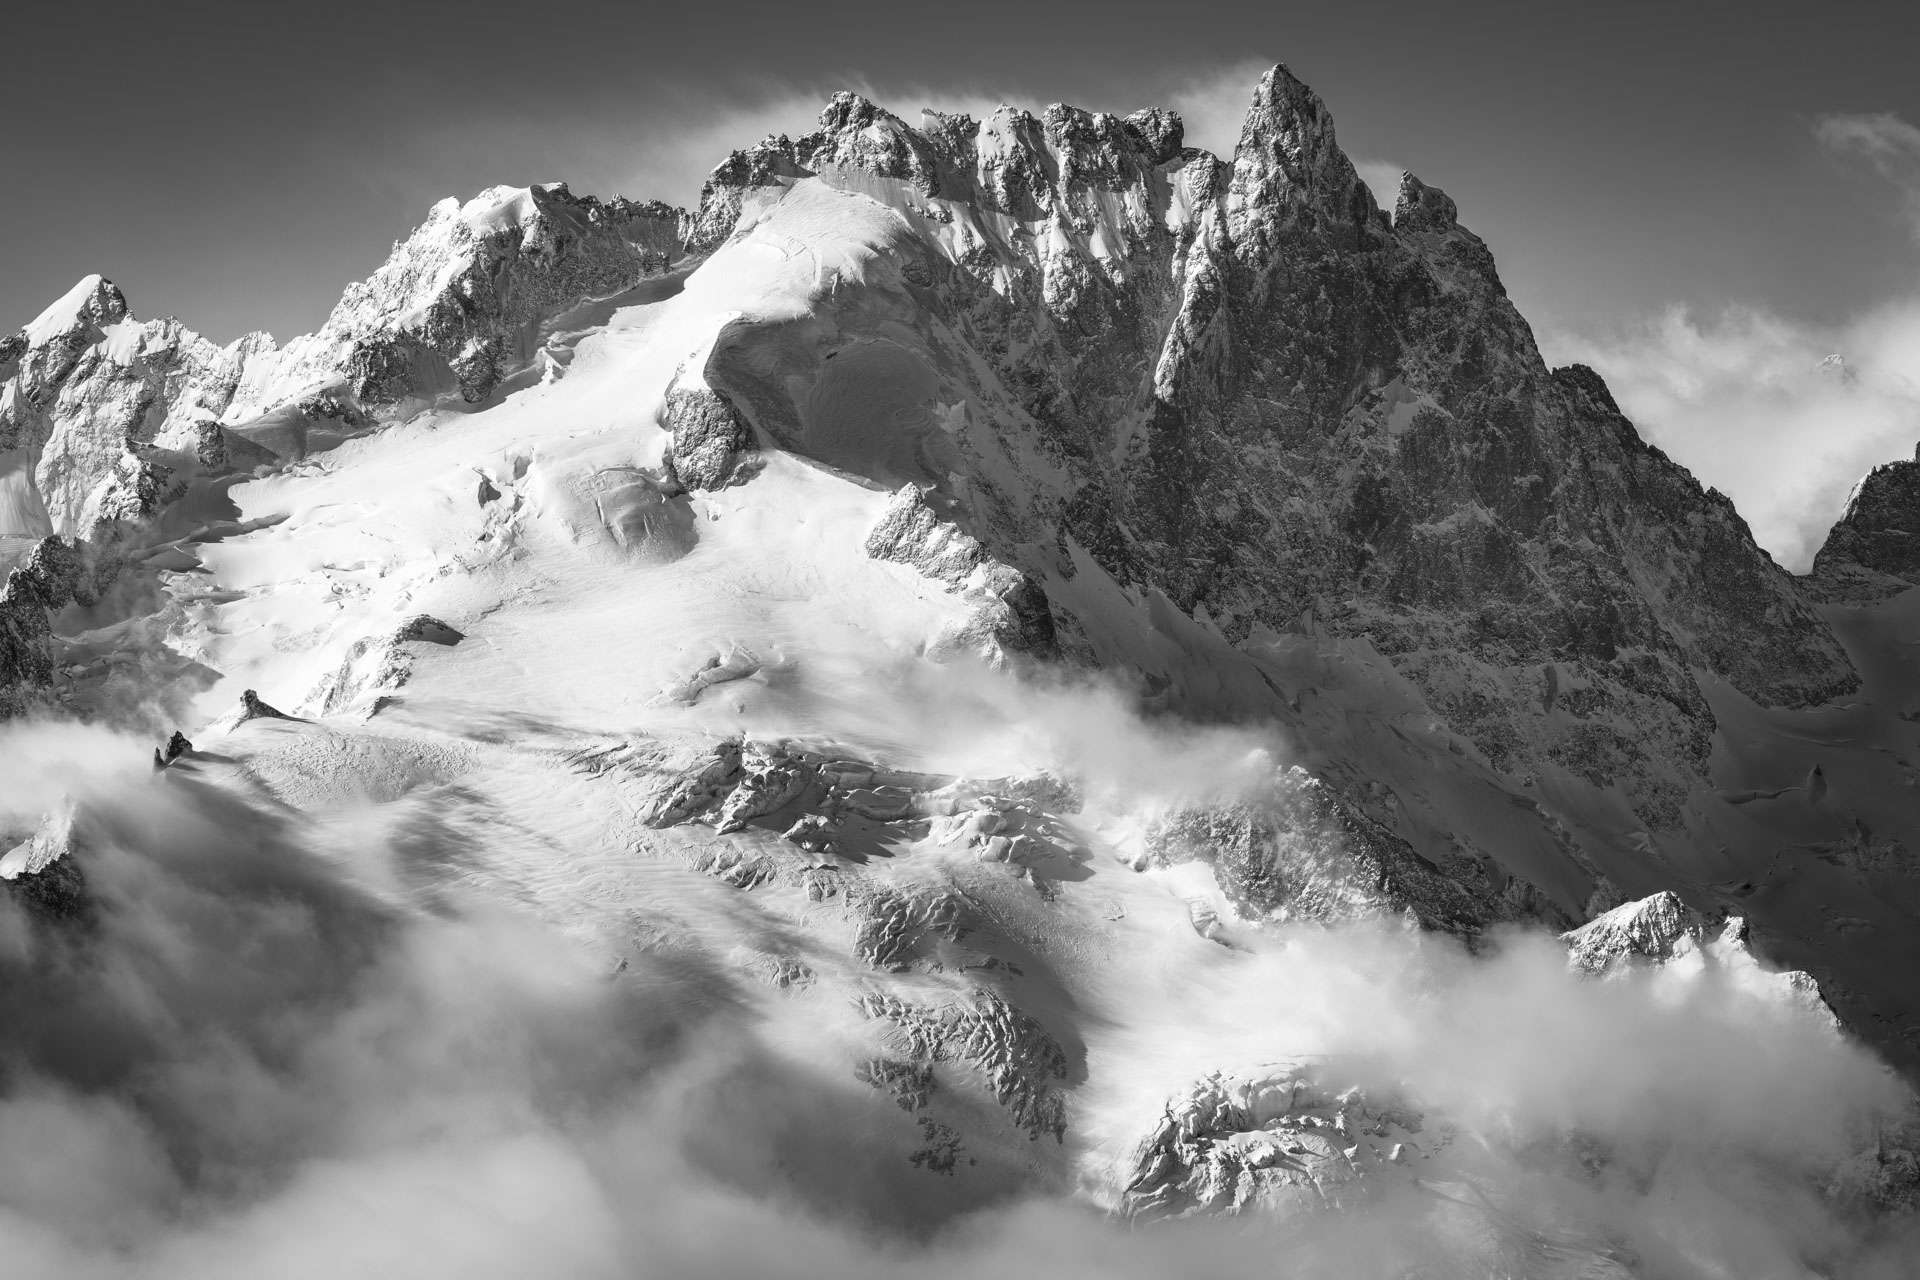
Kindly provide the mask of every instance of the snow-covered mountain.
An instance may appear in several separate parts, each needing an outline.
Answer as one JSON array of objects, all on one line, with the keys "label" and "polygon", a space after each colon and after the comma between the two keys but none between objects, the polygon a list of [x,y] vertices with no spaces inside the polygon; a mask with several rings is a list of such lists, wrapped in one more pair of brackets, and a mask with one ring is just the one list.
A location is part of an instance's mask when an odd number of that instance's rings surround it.
[{"label": "snow-covered mountain", "polygon": [[[61,1000],[141,1027],[153,1041],[77,1081],[53,1031],[22,1034],[22,1070],[79,1091],[132,1092],[175,1173],[152,1215],[210,1194],[191,1168],[250,1169],[167,1072],[202,1060],[201,1019],[222,1043],[252,1044],[254,1005],[175,1006],[226,958],[157,944],[151,913],[183,884],[228,886],[217,935],[273,970],[289,901],[377,969],[393,949],[432,961],[442,918],[491,920],[506,902],[550,932],[535,950],[562,1007],[667,998],[674,1031],[649,1051],[719,1053],[729,1116],[750,1105],[762,1128],[693,1164],[729,1188],[915,1231],[1021,1196],[1070,1197],[1138,1221],[1239,1211],[1294,1224],[1332,1207],[1400,1225],[1375,1239],[1382,1274],[1714,1275],[1730,1268],[1876,1266],[1916,1195],[1906,1092],[1869,1057],[1920,1067],[1920,785],[1912,462],[1870,476],[1805,581],[1774,565],[1729,502],[1642,441],[1590,369],[1549,369],[1451,198],[1407,174],[1392,212],[1377,208],[1314,93],[1279,66],[1258,84],[1232,157],[1187,148],[1173,112],[898,116],[841,93],[804,138],[770,138],[721,162],[692,212],[536,186],[446,202],[310,336],[215,346],[173,320],[138,322],[114,285],[91,276],[0,348],[0,710],[16,718],[0,810],[0,866],[27,934],[16,991],[39,954],[103,955],[158,987],[89,986],[79,959],[7,1006],[32,1029]],[[306,1031],[388,1008],[344,976],[284,987]],[[1717,1159],[1754,1184],[1713,1199],[1714,1232],[1657,1208]],[[258,1051],[263,1076],[334,1088],[340,1078]],[[1814,1225],[1750,1239],[1789,1202]],[[549,966],[556,953],[594,973],[582,988]]]}]

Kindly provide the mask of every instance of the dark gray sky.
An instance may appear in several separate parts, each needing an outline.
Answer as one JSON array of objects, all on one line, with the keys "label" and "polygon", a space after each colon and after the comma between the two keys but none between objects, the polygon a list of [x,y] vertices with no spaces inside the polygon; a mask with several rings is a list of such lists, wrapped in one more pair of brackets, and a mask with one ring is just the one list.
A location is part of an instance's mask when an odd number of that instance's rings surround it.
[{"label": "dark gray sky", "polygon": [[123,284],[139,314],[174,313],[221,341],[258,326],[284,337],[317,325],[346,281],[366,274],[437,198],[497,183],[568,179],[578,190],[692,201],[701,171],[772,123],[804,124],[817,99],[841,85],[867,86],[908,118],[922,106],[996,99],[1126,110],[1163,98],[1222,104],[1199,140],[1221,146],[1261,64],[1284,60],[1328,100],[1355,159],[1410,167],[1457,195],[1466,220],[1490,240],[1523,307],[1545,328],[1582,328],[1678,301],[1706,307],[1741,299],[1812,319],[1835,319],[1911,281],[1912,238],[1882,182],[1817,144],[1812,122],[1829,113],[1890,113],[1920,121],[1915,21],[1904,6],[1790,3],[1711,5],[1320,0],[1292,4],[981,2],[920,5],[883,0],[796,3],[264,4],[201,0],[196,4],[38,3],[14,10],[0,89],[9,189],[0,206],[0,325],[23,322],[80,275],[97,269]]}]

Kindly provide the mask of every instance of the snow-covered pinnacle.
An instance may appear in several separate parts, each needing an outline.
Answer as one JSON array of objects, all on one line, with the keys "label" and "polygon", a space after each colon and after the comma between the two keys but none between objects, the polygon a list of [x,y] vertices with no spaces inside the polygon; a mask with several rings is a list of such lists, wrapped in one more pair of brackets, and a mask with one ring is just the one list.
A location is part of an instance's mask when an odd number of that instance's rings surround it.
[{"label": "snow-covered pinnacle", "polygon": [[1600,972],[1633,959],[1662,962],[1695,945],[1706,935],[1707,921],[1669,890],[1620,905],[1563,936],[1572,964],[1586,972]]},{"label": "snow-covered pinnacle", "polygon": [[96,275],[85,278],[18,335],[12,361],[0,369],[0,537],[91,536],[97,526],[144,519],[167,492],[169,477],[205,457],[229,455],[214,422],[230,405],[248,360],[260,350],[265,338],[247,337],[222,349],[172,319],[137,321],[118,287]]},{"label": "snow-covered pinnacle", "polygon": [[1663,978],[1686,982],[1709,970],[1740,987],[1783,1006],[1808,1013],[1836,1032],[1842,1026],[1811,974],[1798,970],[1776,970],[1753,953],[1747,920],[1736,915],[1714,922],[1691,908],[1671,891],[1664,891],[1622,905],[1563,935],[1571,967],[1593,976],[1612,976],[1638,968],[1659,968]]},{"label": "snow-covered pinnacle", "polygon": [[51,304],[22,331],[29,346],[42,346],[82,325],[101,327],[129,318],[130,313],[125,296],[112,282],[96,273],[84,277],[66,294]]},{"label": "snow-covered pinnacle", "polygon": [[[21,393],[32,404],[44,399],[71,370],[83,351],[101,338],[106,327],[132,318],[126,298],[117,286],[96,273],[84,277],[19,332],[12,345],[12,360],[16,361]],[[0,407],[0,447],[7,447],[4,431],[16,415]],[[16,371],[0,368],[0,377]]]},{"label": "snow-covered pinnacle", "polygon": [[684,213],[662,204],[575,197],[562,182],[526,188],[494,187],[464,203],[445,199],[373,276],[348,288],[318,338],[347,349],[326,355],[344,366],[350,392],[363,403],[389,403],[433,386],[437,369],[450,372],[464,398],[478,401],[528,355],[529,327],[588,298],[612,296],[665,269],[680,255]]}]

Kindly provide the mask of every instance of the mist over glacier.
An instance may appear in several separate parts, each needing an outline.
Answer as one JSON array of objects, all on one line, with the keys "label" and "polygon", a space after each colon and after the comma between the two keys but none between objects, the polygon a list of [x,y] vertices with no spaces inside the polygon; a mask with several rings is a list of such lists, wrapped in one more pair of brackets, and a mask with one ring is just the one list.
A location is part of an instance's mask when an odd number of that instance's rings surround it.
[{"label": "mist over glacier", "polygon": [[[1138,964],[1124,992],[1126,1071],[1089,1094],[1085,1124],[1120,1136],[1159,1106],[1166,1081],[1306,1054],[1346,1059],[1480,1136],[1472,1185],[1414,1182],[1349,1215],[1125,1227],[1040,1186],[969,1206],[898,1196],[889,1101],[823,1066],[820,1044],[859,1035],[841,992],[768,1002],[697,939],[707,932],[750,941],[747,922],[726,907],[619,975],[561,919],[462,886],[473,850],[383,823],[376,805],[299,816],[199,773],[150,773],[138,739],[70,725],[14,724],[0,734],[6,758],[35,761],[81,807],[95,912],[78,935],[31,923],[7,907],[8,1098],[0,1106],[9,1269],[24,1276],[333,1275],[344,1269],[431,1275],[654,1275],[975,1274],[989,1268],[1085,1274],[1233,1274],[1283,1258],[1287,1275],[1350,1274],[1496,1259],[1474,1218],[1483,1207],[1550,1250],[1572,1221],[1601,1224],[1649,1274],[1687,1274],[1705,1256],[1754,1274],[1898,1275],[1915,1240],[1865,1229],[1821,1196],[1811,1179],[1903,1106],[1903,1089],[1875,1062],[1799,1011],[1717,981],[1682,982],[1653,970],[1602,983],[1578,977],[1553,939],[1516,932],[1474,956],[1450,940],[1381,924],[1276,929],[1258,952]],[[1076,713],[1101,728],[1100,760],[1150,760],[1179,743],[1198,764],[1236,764],[1244,740],[1200,752],[1176,725],[1124,724],[1094,696],[1054,701],[1029,731],[1071,744]],[[1614,1172],[1596,1187],[1564,1169],[1569,1138],[1607,1151]],[[1,798],[15,817],[41,795],[10,785]],[[1090,764],[1069,746],[1060,766]],[[1179,802],[1177,782],[1152,803]]]}]

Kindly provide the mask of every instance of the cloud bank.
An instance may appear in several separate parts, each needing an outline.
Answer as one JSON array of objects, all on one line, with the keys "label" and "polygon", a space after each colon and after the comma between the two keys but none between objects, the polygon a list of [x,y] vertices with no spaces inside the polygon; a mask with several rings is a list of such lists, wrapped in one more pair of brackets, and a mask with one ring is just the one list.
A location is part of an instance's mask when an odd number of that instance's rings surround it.
[{"label": "cloud bank", "polygon": [[[1184,1222],[1133,1230],[1035,1182],[1011,1180],[1000,1203],[942,1204],[942,1182],[907,1168],[887,1138],[900,1113],[842,1067],[858,1027],[842,991],[772,997],[710,954],[664,942],[617,975],[559,924],[460,886],[471,850],[410,832],[404,848],[376,821],[303,816],[187,774],[151,774],[142,743],[93,729],[12,726],[0,734],[0,758],[46,762],[0,789],[0,827],[30,819],[56,790],[75,797],[94,914],[78,926],[49,927],[1,900],[0,1249],[20,1280],[341,1275],[618,1277],[1250,1274],[1285,1256],[1292,1276],[1400,1276],[1413,1266],[1471,1269],[1499,1256],[1476,1203],[1541,1250],[1578,1235],[1659,1275],[1892,1276],[1914,1239],[1861,1220],[1822,1191],[1830,1167],[1897,1118],[1907,1095],[1877,1063],[1815,1024],[1728,986],[1575,980],[1552,940],[1517,936],[1478,959],[1448,940],[1386,928],[1296,929],[1259,954],[1214,951],[1203,969],[1173,964],[1124,994],[1137,1034],[1123,1082],[1089,1081],[1072,1125],[1123,1137],[1195,1077],[1303,1052],[1337,1054],[1487,1140],[1466,1185],[1412,1184],[1352,1213]],[[1101,723],[1147,752],[1161,739],[1100,709]],[[1579,1172],[1598,1153],[1604,1177]]]}]

